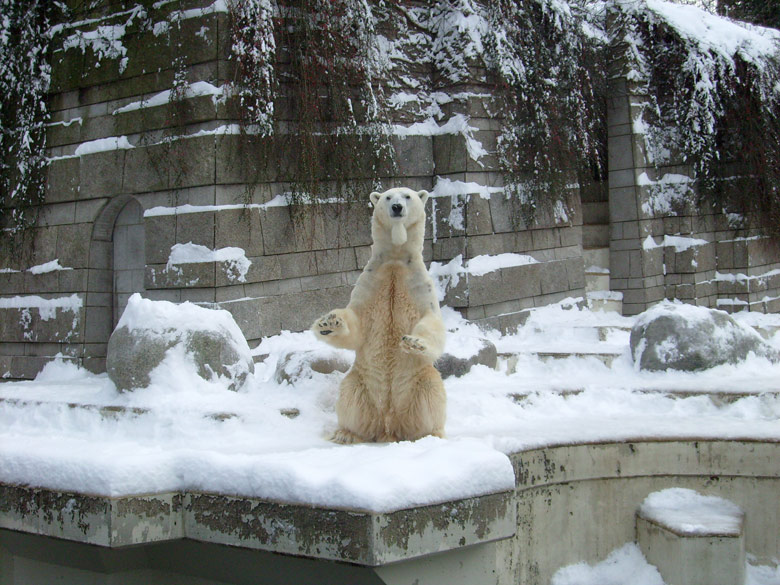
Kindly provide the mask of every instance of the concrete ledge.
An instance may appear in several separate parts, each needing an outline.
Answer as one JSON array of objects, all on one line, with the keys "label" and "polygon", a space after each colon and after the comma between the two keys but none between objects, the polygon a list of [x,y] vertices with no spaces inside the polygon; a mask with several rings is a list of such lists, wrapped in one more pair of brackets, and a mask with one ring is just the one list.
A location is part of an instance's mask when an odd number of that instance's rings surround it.
[{"label": "concrete ledge", "polygon": [[516,529],[516,512],[511,492],[490,495],[387,513],[322,508],[269,502],[251,498],[197,493],[109,497],[3,484],[0,488],[0,528],[112,548],[142,545],[186,538],[197,541],[367,566],[374,566],[513,537]]}]

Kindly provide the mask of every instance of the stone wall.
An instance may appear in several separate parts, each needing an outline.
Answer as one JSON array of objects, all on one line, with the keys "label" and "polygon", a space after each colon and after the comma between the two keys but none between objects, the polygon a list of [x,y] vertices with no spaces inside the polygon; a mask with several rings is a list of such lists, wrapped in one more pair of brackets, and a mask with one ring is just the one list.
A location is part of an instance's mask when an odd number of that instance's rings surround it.
[{"label": "stone wall", "polygon": [[[766,236],[757,225],[703,203],[697,206],[693,202],[697,197],[693,174],[681,153],[671,153],[669,162],[654,164],[652,153],[648,152],[646,109],[649,102],[646,87],[627,78],[629,73],[624,61],[615,58],[610,64],[608,111],[609,135],[608,142],[609,164],[610,248],[611,289],[623,292],[623,313],[629,315],[638,314],[657,301],[667,298],[730,311],[746,310],[776,313],[780,308],[780,246],[777,240]],[[613,53],[620,56],[621,50],[616,47]]]},{"label": "stone wall", "polygon": [[[222,2],[187,0],[179,4],[149,5],[140,13],[133,3],[107,4],[54,39],[76,46],[54,52],[50,105],[52,117],[48,130],[49,168],[45,203],[29,258],[1,258],[0,267],[8,270],[0,282],[0,377],[32,378],[53,355],[61,354],[96,371],[103,371],[107,340],[130,294],[138,291],[148,298],[202,303],[231,310],[251,344],[263,336],[306,328],[322,311],[346,303],[352,286],[370,254],[369,205],[351,205],[327,203],[300,209],[277,205],[278,197],[291,189],[275,172],[286,158],[295,155],[276,143],[258,149],[256,140],[236,130],[237,113],[224,91],[233,77],[229,17]],[[534,263],[463,278],[444,300],[472,319],[505,329],[517,326],[523,309],[583,294],[581,205],[577,191],[570,194],[566,220],[541,214],[532,226],[524,226],[501,191],[502,177],[493,154],[501,122],[489,114],[494,89],[476,67],[471,78],[455,85],[442,79],[432,67],[413,58],[398,61],[408,82],[452,97],[442,101],[438,127],[462,114],[467,130],[413,130],[414,124],[430,117],[418,103],[395,105],[391,112],[396,124],[394,170],[365,170],[365,177],[382,188],[401,185],[432,191],[424,259],[439,262],[512,252],[533,257]],[[230,262],[214,261],[169,265],[173,245],[190,243],[215,251],[237,247],[251,263],[246,275],[237,273]],[[109,54],[79,37],[100,27],[115,27],[111,42],[125,51]],[[190,88],[181,103],[168,103],[178,57]],[[405,33],[401,22],[381,25],[389,39]],[[467,147],[467,139],[481,144],[488,154],[476,159]],[[34,274],[29,270],[57,259],[56,269]],[[166,31],[175,20],[181,28],[176,41]],[[292,116],[281,100],[277,116]],[[173,7],[184,11],[172,20]]]}]

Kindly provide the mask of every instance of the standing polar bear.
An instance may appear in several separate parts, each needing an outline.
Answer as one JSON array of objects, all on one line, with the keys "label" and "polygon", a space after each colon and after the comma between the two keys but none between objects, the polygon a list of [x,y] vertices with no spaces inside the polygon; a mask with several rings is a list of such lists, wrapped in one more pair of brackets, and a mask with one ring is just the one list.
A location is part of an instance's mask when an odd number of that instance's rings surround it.
[{"label": "standing polar bear", "polygon": [[428,435],[443,436],[446,412],[446,396],[441,376],[432,364],[443,353],[445,333],[437,297],[422,258],[425,217],[424,205],[429,192],[395,187],[383,193],[371,192],[370,199],[373,205],[371,258],[356,283],[346,308],[332,310],[315,322],[312,328],[317,336],[335,347],[356,350],[354,365],[340,384],[340,395],[336,406],[339,427],[331,439],[336,443],[412,440]]}]

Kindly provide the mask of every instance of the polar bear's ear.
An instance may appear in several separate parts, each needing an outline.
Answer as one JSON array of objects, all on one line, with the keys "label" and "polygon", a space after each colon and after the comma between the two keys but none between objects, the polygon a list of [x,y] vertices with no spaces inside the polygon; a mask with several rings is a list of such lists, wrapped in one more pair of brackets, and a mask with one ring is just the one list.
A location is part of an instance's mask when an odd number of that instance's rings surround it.
[{"label": "polar bear's ear", "polygon": [[370,200],[375,207],[381,196],[381,194],[375,191],[375,192],[370,193]]},{"label": "polar bear's ear", "polygon": [[425,190],[421,190],[417,193],[420,199],[423,204],[425,203],[429,196],[429,192]]}]

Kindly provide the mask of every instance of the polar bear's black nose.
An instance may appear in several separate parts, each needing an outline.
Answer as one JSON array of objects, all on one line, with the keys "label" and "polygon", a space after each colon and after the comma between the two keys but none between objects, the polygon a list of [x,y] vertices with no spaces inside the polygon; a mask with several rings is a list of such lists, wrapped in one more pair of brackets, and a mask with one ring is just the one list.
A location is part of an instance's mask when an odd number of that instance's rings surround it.
[{"label": "polar bear's black nose", "polygon": [[391,210],[392,210],[394,216],[400,216],[403,210],[403,206],[400,203],[396,203],[391,206]]}]

